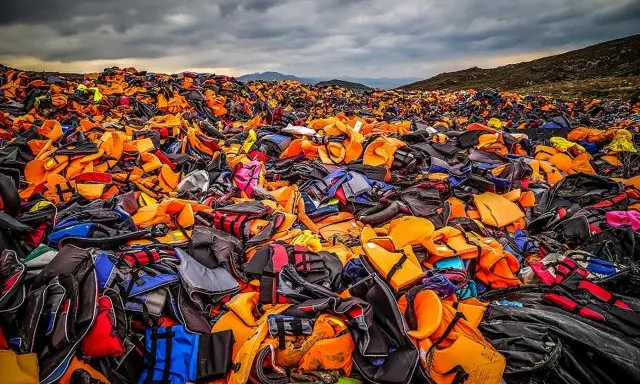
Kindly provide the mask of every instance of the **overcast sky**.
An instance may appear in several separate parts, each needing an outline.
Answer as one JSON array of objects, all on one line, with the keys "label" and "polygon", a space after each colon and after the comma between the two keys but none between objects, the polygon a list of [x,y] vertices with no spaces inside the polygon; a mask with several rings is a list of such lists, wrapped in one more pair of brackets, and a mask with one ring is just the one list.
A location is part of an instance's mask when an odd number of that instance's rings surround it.
[{"label": "overcast sky", "polygon": [[321,76],[426,77],[442,72],[475,66],[490,67],[526,60],[640,32],[640,0],[372,0],[218,0],[0,0],[0,63],[22,68],[88,72],[115,65],[167,72],[194,70],[237,75],[250,72],[273,70],[302,76]]}]

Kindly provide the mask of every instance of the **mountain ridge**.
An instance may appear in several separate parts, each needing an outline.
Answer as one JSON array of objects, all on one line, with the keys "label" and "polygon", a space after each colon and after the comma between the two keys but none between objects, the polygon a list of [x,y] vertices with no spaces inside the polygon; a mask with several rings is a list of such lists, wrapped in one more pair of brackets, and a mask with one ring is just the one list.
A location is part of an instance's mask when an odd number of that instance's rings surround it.
[{"label": "mountain ridge", "polygon": [[258,72],[246,74],[236,77],[240,81],[244,82],[260,80],[265,81],[285,81],[289,80],[298,81],[304,84],[313,84],[330,81],[342,81],[352,83],[361,84],[369,88],[374,88],[393,89],[420,79],[413,77],[390,78],[386,77],[375,78],[369,77],[359,77],[343,76],[334,78],[326,77],[300,77],[293,75],[272,71]]},{"label": "mountain ridge", "polygon": [[597,44],[555,55],[547,56],[535,60],[486,69],[474,67],[458,71],[442,73],[427,79],[400,87],[407,90],[444,90],[451,91],[469,89],[490,89],[523,93],[539,91],[559,96],[582,97],[626,97],[640,90],[640,34]]}]

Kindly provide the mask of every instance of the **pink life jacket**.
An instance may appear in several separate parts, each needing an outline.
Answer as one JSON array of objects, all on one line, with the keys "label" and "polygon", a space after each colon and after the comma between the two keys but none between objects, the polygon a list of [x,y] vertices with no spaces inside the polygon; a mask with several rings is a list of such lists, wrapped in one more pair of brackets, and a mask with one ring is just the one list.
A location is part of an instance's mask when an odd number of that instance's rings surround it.
[{"label": "pink life jacket", "polygon": [[248,197],[252,197],[253,189],[258,184],[260,174],[262,170],[262,163],[254,160],[240,166],[238,168],[235,172],[233,178],[234,184],[244,192]]},{"label": "pink life jacket", "polygon": [[606,219],[609,225],[616,227],[628,225],[631,226],[634,231],[640,230],[640,212],[633,210],[631,211],[610,211],[605,214]]}]

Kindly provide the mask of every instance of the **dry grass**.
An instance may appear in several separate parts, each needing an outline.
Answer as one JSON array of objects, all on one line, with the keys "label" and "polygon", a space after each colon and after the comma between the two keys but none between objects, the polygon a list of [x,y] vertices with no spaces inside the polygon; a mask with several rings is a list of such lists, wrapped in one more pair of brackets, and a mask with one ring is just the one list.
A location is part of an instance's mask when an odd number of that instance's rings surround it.
[{"label": "dry grass", "polygon": [[537,86],[530,86],[511,89],[509,91],[515,92],[521,94],[539,93],[559,98],[591,98],[614,99],[631,99],[640,97],[640,76],[630,76],[628,77],[606,77],[576,81],[565,81],[552,83],[548,83]]}]

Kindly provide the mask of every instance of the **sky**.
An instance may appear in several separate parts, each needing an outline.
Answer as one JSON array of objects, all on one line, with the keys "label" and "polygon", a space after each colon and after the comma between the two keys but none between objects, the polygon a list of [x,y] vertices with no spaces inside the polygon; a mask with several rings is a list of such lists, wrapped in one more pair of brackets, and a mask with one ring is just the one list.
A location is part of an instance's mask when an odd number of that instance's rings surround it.
[{"label": "sky", "polygon": [[429,77],[438,73],[476,66],[486,68],[533,59],[640,32],[640,0],[484,0],[214,0],[0,0],[0,63],[23,69],[80,72],[98,71],[113,65],[170,73],[190,70],[238,76],[245,73],[271,71],[313,77]]}]

